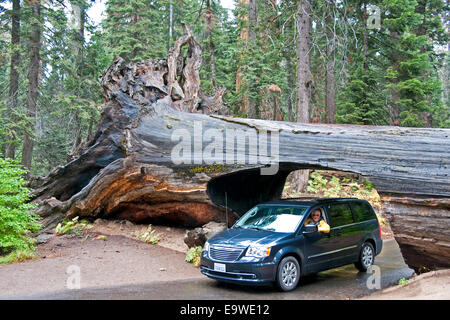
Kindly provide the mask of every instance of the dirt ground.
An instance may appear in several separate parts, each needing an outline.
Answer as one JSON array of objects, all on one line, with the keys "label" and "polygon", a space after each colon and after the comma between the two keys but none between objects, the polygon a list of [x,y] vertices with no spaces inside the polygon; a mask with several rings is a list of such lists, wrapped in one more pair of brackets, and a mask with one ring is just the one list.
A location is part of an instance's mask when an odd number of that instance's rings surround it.
[{"label": "dirt ground", "polygon": [[[120,235],[129,238],[138,240],[138,236],[146,231],[149,225],[139,224],[135,224],[125,220],[112,220],[96,219],[88,233],[102,235]],[[184,236],[187,228],[180,227],[156,225],[151,225],[151,229],[155,231],[154,234],[159,236],[159,240],[158,245],[162,247],[174,250],[179,252],[186,253],[189,249],[184,242]]]}]

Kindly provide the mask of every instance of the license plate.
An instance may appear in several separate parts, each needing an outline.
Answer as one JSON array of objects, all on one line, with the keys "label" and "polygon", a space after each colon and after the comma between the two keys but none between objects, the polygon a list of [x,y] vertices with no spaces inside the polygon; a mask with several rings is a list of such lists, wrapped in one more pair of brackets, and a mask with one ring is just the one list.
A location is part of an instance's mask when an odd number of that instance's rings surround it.
[{"label": "license plate", "polygon": [[226,265],[224,264],[218,263],[214,263],[214,271],[225,272],[226,272]]}]

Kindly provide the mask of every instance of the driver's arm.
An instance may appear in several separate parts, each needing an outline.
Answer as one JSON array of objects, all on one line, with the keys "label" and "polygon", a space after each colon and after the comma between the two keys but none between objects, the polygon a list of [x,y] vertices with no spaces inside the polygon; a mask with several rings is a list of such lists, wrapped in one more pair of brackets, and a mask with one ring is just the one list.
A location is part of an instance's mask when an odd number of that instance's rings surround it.
[{"label": "driver's arm", "polygon": [[304,225],[306,225],[312,222],[313,222],[312,218],[307,218],[305,222],[304,221]]}]

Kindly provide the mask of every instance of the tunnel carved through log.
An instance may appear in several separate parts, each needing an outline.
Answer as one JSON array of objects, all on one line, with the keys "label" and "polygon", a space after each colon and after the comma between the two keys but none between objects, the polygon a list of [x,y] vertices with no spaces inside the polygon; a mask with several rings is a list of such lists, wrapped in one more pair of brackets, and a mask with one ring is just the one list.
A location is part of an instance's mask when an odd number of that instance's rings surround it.
[{"label": "tunnel carved through log", "polygon": [[[382,199],[394,233],[407,263],[414,268],[448,267],[450,263],[449,206],[450,191],[449,172],[450,153],[448,145],[450,130],[374,126],[306,124],[250,119],[242,119],[222,115],[226,106],[220,106],[204,115],[201,94],[191,93],[192,88],[199,88],[199,84],[186,85],[186,81],[200,81],[197,76],[187,76],[181,50],[174,50],[170,65],[165,59],[128,64],[118,58],[100,78],[105,101],[95,137],[66,165],[55,168],[47,177],[37,178],[31,181],[35,202],[41,204],[37,210],[49,228],[61,219],[74,216],[119,217],[137,221],[151,219],[193,226],[201,225],[209,221],[224,221],[227,213],[229,219],[234,220],[252,206],[258,203],[279,198],[287,175],[293,170],[305,168],[317,168],[353,172],[368,178],[375,186]],[[201,52],[191,33],[187,32],[182,45],[195,46],[195,50],[189,50],[189,72],[198,72],[196,60]],[[266,166],[264,160],[256,163],[246,160],[267,158],[268,150],[276,157],[270,161],[279,168],[273,175],[261,175],[261,168]],[[174,150],[179,150],[183,143],[189,145],[182,162],[174,161]],[[257,142],[265,140],[268,144],[254,149],[249,141],[256,137]],[[244,135],[242,140],[227,141],[227,134],[233,135],[237,132]],[[211,153],[212,137],[220,135],[217,148]],[[183,88],[189,88],[188,101],[183,100]],[[226,161],[229,154],[236,156],[235,161]],[[168,73],[179,75],[168,82]],[[243,155],[247,162],[238,162],[239,155]],[[183,86],[175,84],[176,79],[182,79]],[[225,192],[229,211],[225,212]],[[216,161],[221,153],[223,161]],[[269,139],[267,133],[278,139]]]}]

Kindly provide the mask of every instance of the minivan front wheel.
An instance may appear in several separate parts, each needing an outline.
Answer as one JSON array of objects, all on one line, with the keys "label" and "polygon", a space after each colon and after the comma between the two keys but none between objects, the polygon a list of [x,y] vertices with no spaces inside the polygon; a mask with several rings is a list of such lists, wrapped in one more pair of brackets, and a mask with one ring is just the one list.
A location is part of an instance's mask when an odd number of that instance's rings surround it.
[{"label": "minivan front wheel", "polygon": [[283,258],[279,264],[278,268],[277,273],[276,283],[279,289],[283,291],[290,291],[296,288],[297,285],[300,278],[300,267],[298,262],[296,258],[291,256]]},{"label": "minivan front wheel", "polygon": [[368,242],[365,242],[362,247],[360,252],[359,259],[355,264],[355,267],[359,270],[363,272],[366,272],[367,270],[374,262],[375,253],[374,248],[372,244]]}]

